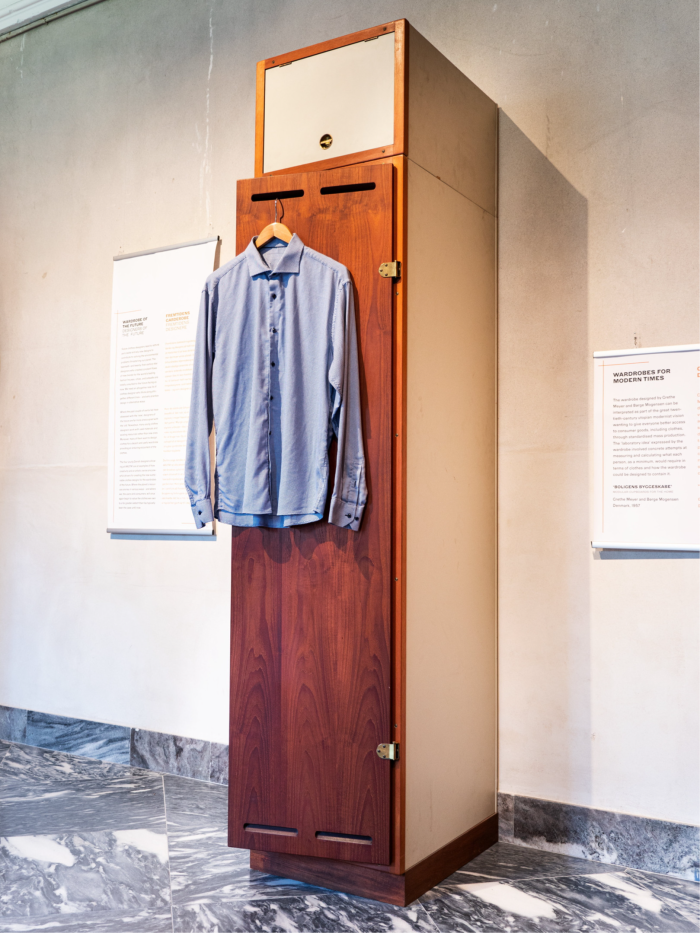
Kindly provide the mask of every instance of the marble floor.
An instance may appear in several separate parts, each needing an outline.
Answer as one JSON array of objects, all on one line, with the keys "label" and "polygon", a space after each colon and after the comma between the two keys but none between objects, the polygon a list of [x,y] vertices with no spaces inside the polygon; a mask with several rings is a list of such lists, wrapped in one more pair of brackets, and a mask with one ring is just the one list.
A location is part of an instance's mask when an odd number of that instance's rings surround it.
[{"label": "marble floor", "polygon": [[493,847],[407,908],[397,908],[249,870],[247,852],[226,847],[226,787],[27,746],[0,742],[0,931],[49,931],[61,933],[178,931],[263,931],[267,933],[303,931],[383,933],[460,933],[464,931],[587,931],[670,931],[699,931],[699,884],[674,877],[635,871],[502,843]]}]

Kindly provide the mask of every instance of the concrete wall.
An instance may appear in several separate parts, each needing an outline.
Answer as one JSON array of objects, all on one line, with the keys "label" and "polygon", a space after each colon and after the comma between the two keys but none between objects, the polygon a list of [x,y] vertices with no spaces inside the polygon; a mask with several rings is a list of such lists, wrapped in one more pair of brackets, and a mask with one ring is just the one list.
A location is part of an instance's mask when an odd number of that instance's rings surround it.
[{"label": "concrete wall", "polygon": [[698,561],[654,554],[611,561],[589,549],[591,350],[686,343],[698,341],[697,4],[692,0],[569,0],[325,2],[269,0],[110,0],[0,45],[0,304],[0,703],[226,742],[229,534],[211,542],[109,540],[105,528],[111,255],[218,234],[223,237],[222,262],[234,255],[235,179],[253,174],[254,64],[259,59],[403,15],[501,105],[500,279],[501,417],[501,790],[686,822],[697,821]]},{"label": "concrete wall", "polygon": [[[11,32],[18,27],[44,17],[52,13],[62,12],[81,0],[64,0],[60,3],[55,0],[0,0],[0,34]],[[100,0],[93,0],[93,2],[100,2]]]}]

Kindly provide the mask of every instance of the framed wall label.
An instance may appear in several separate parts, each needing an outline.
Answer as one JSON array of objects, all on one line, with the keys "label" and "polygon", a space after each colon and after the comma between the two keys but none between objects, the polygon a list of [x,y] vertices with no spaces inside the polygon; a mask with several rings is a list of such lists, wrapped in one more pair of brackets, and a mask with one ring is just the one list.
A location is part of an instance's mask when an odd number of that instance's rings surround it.
[{"label": "framed wall label", "polygon": [[184,463],[195,340],[200,296],[205,279],[213,271],[217,242],[217,238],[143,253],[115,257],[113,281],[108,474],[108,533],[212,535],[213,523],[196,530],[184,484]]},{"label": "framed wall label", "polygon": [[679,550],[700,550],[700,478],[698,454],[700,427],[700,345],[594,352],[594,463],[593,548]]}]

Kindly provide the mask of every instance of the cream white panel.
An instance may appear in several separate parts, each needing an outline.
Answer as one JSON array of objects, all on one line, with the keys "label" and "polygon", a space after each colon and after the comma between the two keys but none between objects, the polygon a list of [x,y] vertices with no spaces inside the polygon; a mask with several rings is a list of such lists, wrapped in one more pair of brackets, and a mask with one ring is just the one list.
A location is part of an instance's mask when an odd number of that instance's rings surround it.
[{"label": "cream white panel", "polygon": [[496,812],[496,684],[495,337],[495,221],[493,216],[409,160],[408,191],[407,495],[406,684],[406,869]]},{"label": "cream white panel", "polygon": [[[266,70],[265,105],[264,171],[268,172],[392,144],[394,120],[394,32],[374,38]],[[320,147],[320,139],[325,133],[333,137],[332,145],[326,151]]]}]

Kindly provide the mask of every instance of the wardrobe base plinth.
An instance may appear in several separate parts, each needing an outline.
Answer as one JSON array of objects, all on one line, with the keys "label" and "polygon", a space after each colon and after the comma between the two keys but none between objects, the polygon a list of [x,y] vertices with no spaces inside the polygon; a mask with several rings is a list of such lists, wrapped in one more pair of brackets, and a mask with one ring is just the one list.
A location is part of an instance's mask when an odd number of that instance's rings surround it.
[{"label": "wardrobe base plinth", "polygon": [[389,871],[344,861],[255,850],[250,852],[250,865],[252,869],[318,886],[399,906],[405,907],[498,841],[498,819],[494,814],[412,867],[405,874],[393,874]]}]

